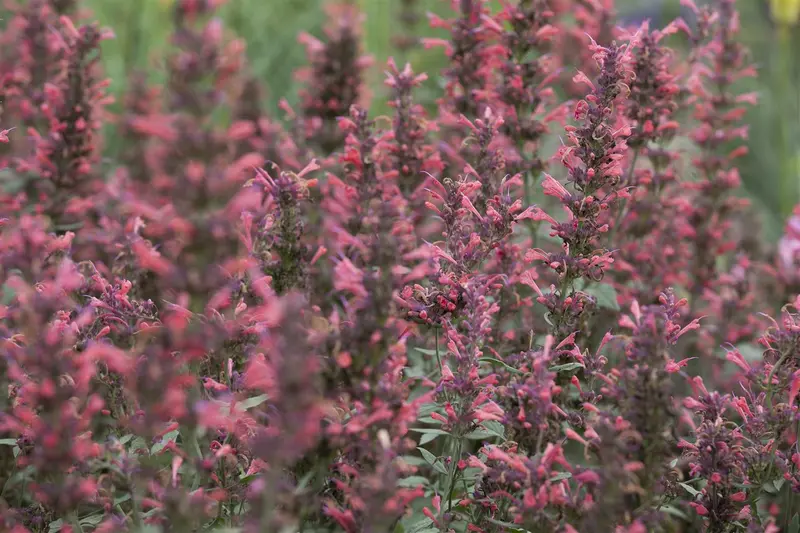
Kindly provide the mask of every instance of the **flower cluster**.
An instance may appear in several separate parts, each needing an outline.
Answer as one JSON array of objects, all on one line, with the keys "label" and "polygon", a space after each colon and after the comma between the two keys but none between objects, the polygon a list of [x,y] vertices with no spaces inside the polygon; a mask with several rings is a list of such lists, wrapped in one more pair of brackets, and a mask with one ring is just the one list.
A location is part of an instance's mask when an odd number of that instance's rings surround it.
[{"label": "flower cluster", "polygon": [[[130,73],[119,116],[109,120],[99,44],[112,34],[89,22],[79,0],[32,0],[12,8],[0,42],[9,51],[0,62],[0,531],[41,533],[186,531],[568,533],[708,531],[714,533],[795,531],[800,520],[800,339],[797,210],[777,247],[736,230],[749,224],[752,209],[737,199],[739,141],[747,134],[737,80],[753,72],[736,37],[738,18],[732,0],[713,0],[697,9],[695,22],[619,28],[611,0],[507,0],[496,10],[488,0],[455,0],[452,16],[430,17],[432,27],[449,31],[444,40],[417,36],[417,1],[400,2],[404,34],[394,42],[405,60],[414,44],[445,47],[442,95],[432,110],[423,106],[419,91],[441,75],[387,61],[385,84],[389,117],[374,117],[367,107],[369,61],[362,55],[361,14],[353,3],[330,3],[324,36],[301,35],[309,56],[296,112],[283,100],[284,117],[271,117],[261,105],[266,81],[253,76],[242,41],[224,27],[217,0],[181,0],[171,3],[172,33],[161,87],[149,84],[147,73]],[[105,158],[108,134],[119,148]],[[665,37],[688,42],[672,51]]]}]

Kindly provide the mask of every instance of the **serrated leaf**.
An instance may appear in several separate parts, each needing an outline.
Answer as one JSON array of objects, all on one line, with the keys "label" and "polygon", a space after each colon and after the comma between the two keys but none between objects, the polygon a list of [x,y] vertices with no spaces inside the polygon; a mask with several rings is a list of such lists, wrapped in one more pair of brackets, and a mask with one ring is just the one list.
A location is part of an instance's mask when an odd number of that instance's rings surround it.
[{"label": "serrated leaf", "polygon": [[431,519],[427,517],[414,523],[409,526],[408,531],[410,533],[420,533],[425,530],[429,528],[433,523]]},{"label": "serrated leaf", "polygon": [[423,416],[427,416],[438,409],[439,405],[433,402],[429,402],[431,403],[426,403],[421,406],[418,411],[418,416],[422,417]]},{"label": "serrated leaf", "polygon": [[429,484],[428,478],[421,476],[409,476],[399,480],[397,484],[399,487],[410,488],[415,488],[418,486],[425,486]]},{"label": "serrated leaf", "polygon": [[764,350],[755,345],[748,343],[740,343],[734,347],[742,354],[746,361],[751,362],[760,361],[763,357]]},{"label": "serrated leaf", "polygon": [[432,433],[424,433],[421,437],[419,443],[420,445],[424,445],[433,441],[442,435],[438,434]]},{"label": "serrated leaf", "polygon": [[592,284],[587,287],[580,288],[580,290],[596,299],[598,307],[618,311],[621,309],[617,299],[617,293],[613,286],[603,283],[598,284]]},{"label": "serrated leaf", "polygon": [[[162,529],[157,525],[150,524],[146,524],[135,530],[133,530],[137,533],[161,533]],[[149,515],[155,514],[153,509],[144,514],[143,517],[147,517]]]},{"label": "serrated leaf", "polygon": [[494,433],[489,431],[485,429],[479,429],[464,435],[464,439],[473,440],[483,440],[497,437]]},{"label": "serrated leaf", "polygon": [[411,378],[409,379],[418,378],[423,378],[426,374],[425,370],[421,368],[411,367],[404,367],[403,372],[406,378]]},{"label": "serrated leaf", "polygon": [[134,451],[142,449],[147,449],[147,445],[145,441],[142,437],[135,437],[131,442],[129,446],[129,450]]},{"label": "serrated leaf", "polygon": [[689,520],[688,515],[681,510],[671,505],[661,505],[660,510],[665,513],[687,521]]},{"label": "serrated leaf", "polygon": [[424,448],[418,447],[418,449],[427,463],[431,466],[438,472],[443,474],[447,474],[447,470],[434,454]]},{"label": "serrated leaf", "polygon": [[481,427],[465,435],[465,438],[472,440],[481,440],[496,437],[501,439],[505,439],[505,427],[499,422],[491,420],[482,422]]},{"label": "serrated leaf", "polygon": [[239,408],[246,410],[257,406],[267,401],[268,397],[266,394],[262,394],[241,401],[236,404]]},{"label": "serrated leaf", "polygon": [[515,533],[531,533],[527,530],[521,528],[515,524],[487,517],[487,521],[496,525],[502,526],[502,527]]},{"label": "serrated leaf", "polygon": [[103,518],[103,514],[97,514],[89,516],[80,519],[80,524],[83,526],[95,526],[101,522]]},{"label": "serrated leaf", "polygon": [[446,435],[450,435],[450,433],[446,431],[440,429],[434,428],[410,428],[410,431],[426,434]]},{"label": "serrated leaf", "polygon": [[53,226],[59,231],[70,231],[80,229],[84,226],[83,222],[76,222],[74,223],[57,225]]},{"label": "serrated leaf", "polygon": [[577,362],[572,362],[560,365],[556,365],[549,368],[550,371],[555,372],[563,372],[572,371],[586,367],[582,364]]},{"label": "serrated leaf", "polygon": [[307,473],[299,480],[295,489],[295,494],[301,494],[302,492],[308,485],[313,478],[315,474],[313,470]]},{"label": "serrated leaf", "polygon": [[519,374],[523,374],[525,373],[513,367],[498,359],[489,357],[482,357],[478,360],[481,362],[495,364],[499,365],[505,368],[511,372]]},{"label": "serrated leaf", "polygon": [[176,440],[180,430],[174,430],[167,433],[162,437],[160,441],[156,443],[151,447],[150,454],[153,455],[158,453],[164,449],[169,442],[173,442]]},{"label": "serrated leaf", "polygon": [[495,435],[501,438],[505,438],[505,426],[501,423],[497,421],[493,420],[490,420],[482,422],[482,426]]},{"label": "serrated leaf", "polygon": [[792,519],[788,528],[788,533],[800,533],[800,515],[796,514],[795,514]]},{"label": "serrated leaf", "polygon": [[403,462],[409,465],[414,466],[422,466],[428,463],[422,457],[410,455],[401,456]]},{"label": "serrated leaf", "polygon": [[686,483],[679,483],[679,485],[685,489],[688,493],[695,497],[701,494],[701,491],[698,490],[693,487],[692,487]]},{"label": "serrated leaf", "polygon": [[436,456],[432,453],[426,449],[420,447],[416,448],[419,450],[423,458],[430,464],[432,464],[438,460]]}]

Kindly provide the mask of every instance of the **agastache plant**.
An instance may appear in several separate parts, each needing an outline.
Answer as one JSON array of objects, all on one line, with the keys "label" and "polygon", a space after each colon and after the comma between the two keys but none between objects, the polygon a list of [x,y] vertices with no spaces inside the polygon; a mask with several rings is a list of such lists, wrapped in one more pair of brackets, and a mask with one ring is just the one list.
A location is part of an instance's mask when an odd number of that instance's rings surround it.
[{"label": "agastache plant", "polygon": [[32,126],[28,132],[33,151],[26,157],[20,157],[14,166],[17,171],[31,176],[29,194],[34,197],[49,198],[49,205],[42,206],[57,228],[75,224],[73,211],[84,210],[81,200],[99,191],[95,166],[99,159],[101,146],[99,141],[102,107],[108,100],[104,93],[107,82],[98,78],[100,42],[111,35],[95,25],[76,27],[68,17],[61,17],[58,22],[59,30],[55,37],[57,60],[53,66],[52,76],[42,89],[38,126]]},{"label": "agastache plant", "polygon": [[327,3],[328,24],[324,41],[305,33],[300,35],[299,40],[305,46],[310,63],[307,69],[301,71],[301,78],[307,85],[301,93],[302,107],[300,118],[301,132],[314,149],[320,150],[322,155],[327,155],[343,146],[344,137],[336,124],[338,117],[346,115],[352,105],[363,104],[365,86],[362,77],[364,69],[371,63],[371,58],[362,54],[360,34],[363,16],[354,6],[346,2],[336,3]]},{"label": "agastache plant", "polygon": [[733,92],[732,84],[741,78],[755,75],[755,69],[747,63],[747,55],[742,45],[733,39],[739,30],[739,17],[731,0],[721,0],[701,10],[695,8],[699,20],[696,38],[699,42],[695,51],[698,58],[687,81],[698,125],[690,136],[701,152],[692,160],[700,179],[690,186],[698,192],[693,198],[693,214],[688,218],[694,229],[694,249],[692,294],[697,298],[702,296],[702,292],[712,281],[717,271],[716,258],[729,252],[736,245],[728,240],[729,215],[747,202],[730,194],[739,187],[741,178],[733,162],[747,152],[747,147],[740,144],[740,140],[747,138],[748,127],[740,124],[747,105],[757,102],[756,94],[737,94]]},{"label": "agastache plant", "polygon": [[[111,117],[99,53],[106,36],[78,0],[34,0],[13,6],[0,39],[0,174],[0,531],[23,533],[209,532],[492,533],[793,532],[800,521],[800,331],[797,212],[776,246],[760,233],[738,187],[747,105],[756,97],[738,93],[738,80],[753,73],[737,36],[739,20],[732,0],[714,0],[692,10],[694,20],[620,28],[613,1],[593,0],[452,1],[450,18],[429,17],[437,36],[411,26],[423,4],[409,0],[394,6],[407,22],[385,71],[384,87],[375,87],[362,36],[363,15],[354,2],[329,2],[324,36],[300,35],[309,63],[299,70],[300,94],[275,94],[248,64],[244,40],[230,34],[220,0],[171,2],[171,45],[161,62],[127,77],[119,115]],[[420,71],[424,54],[443,62],[441,71]],[[280,117],[265,112],[264,93],[280,101]]]},{"label": "agastache plant", "polygon": [[[642,301],[655,301],[659,293],[670,286],[685,285],[684,273],[688,260],[688,245],[668,238],[672,233],[688,234],[690,230],[682,215],[686,200],[675,194],[673,189],[678,178],[675,166],[677,155],[670,145],[678,131],[677,114],[680,108],[676,98],[680,90],[671,51],[660,42],[678,29],[678,24],[673,22],[662,30],[650,30],[647,22],[640,30],[640,37],[633,51],[631,90],[626,113],[632,131],[628,141],[633,153],[628,163],[624,179],[626,185],[634,187],[631,196],[617,213],[611,233],[613,244],[619,247],[616,272],[626,282],[618,284],[620,292],[632,292],[635,299]],[[647,161],[647,166],[636,165],[643,160]]]},{"label": "agastache plant", "polygon": [[559,157],[567,170],[567,185],[571,185],[574,191],[570,191],[552,176],[546,175],[542,184],[545,194],[557,198],[567,213],[568,219],[562,223],[544,214],[551,223],[551,234],[563,242],[561,251],[549,252],[539,249],[531,249],[527,254],[528,261],[542,261],[558,275],[558,289],[554,286],[549,294],[540,293],[539,301],[547,307],[553,334],[560,340],[583,328],[582,317],[594,304],[592,297],[575,289],[575,280],[582,279],[588,282],[600,282],[614,261],[611,251],[599,245],[609,230],[611,219],[608,213],[618,200],[630,195],[622,180],[623,164],[628,148],[626,141],[632,132],[624,119],[622,102],[629,92],[631,43],[624,45],[613,44],[607,48],[593,43],[592,50],[600,68],[600,75],[592,82],[583,71],[576,74],[576,80],[588,85],[590,92],[574,106],[574,118],[579,121],[578,126],[567,126],[568,141],[559,150]]}]

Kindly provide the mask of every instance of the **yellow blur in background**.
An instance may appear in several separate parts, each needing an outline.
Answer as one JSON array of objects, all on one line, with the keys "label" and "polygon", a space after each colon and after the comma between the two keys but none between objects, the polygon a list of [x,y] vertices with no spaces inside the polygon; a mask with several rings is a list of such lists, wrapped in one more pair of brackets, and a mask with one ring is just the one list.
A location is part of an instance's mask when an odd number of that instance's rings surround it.
[{"label": "yellow blur in background", "polygon": [[790,26],[797,24],[798,20],[800,17],[800,0],[770,0],[770,8],[773,20],[778,24]]}]

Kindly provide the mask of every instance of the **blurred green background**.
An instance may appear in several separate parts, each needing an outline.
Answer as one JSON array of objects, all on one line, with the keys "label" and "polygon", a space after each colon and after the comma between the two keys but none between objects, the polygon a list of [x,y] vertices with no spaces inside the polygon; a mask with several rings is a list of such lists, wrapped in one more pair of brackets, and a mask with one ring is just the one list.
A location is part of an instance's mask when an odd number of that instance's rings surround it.
[{"label": "blurred green background", "polygon": [[[747,195],[759,206],[766,234],[771,240],[778,237],[785,217],[800,197],[800,143],[800,27],[778,27],[771,21],[769,0],[738,0],[742,24],[741,38],[751,48],[760,76],[742,83],[741,91],[759,91],[761,102],[751,110],[746,120],[750,125],[750,151],[741,169]],[[296,101],[297,85],[292,72],[304,63],[304,49],[297,41],[298,32],[305,31],[320,37],[325,14],[322,8],[325,0],[228,0],[219,12],[229,33],[246,40],[251,69],[267,88],[265,106],[278,116],[276,102],[285,97],[291,104]],[[171,26],[171,0],[84,0],[99,21],[115,31],[117,39],[105,42],[104,61],[118,103],[124,90],[128,73],[135,69],[147,70],[155,84],[163,80],[163,59]],[[399,12],[403,0],[358,0],[367,18],[364,33],[366,51],[376,59],[370,74],[370,88],[377,97],[374,111],[379,114],[387,110],[380,105],[385,61],[392,53],[392,38],[400,31]],[[636,23],[649,17],[657,27],[682,14],[679,0],[617,0],[618,11],[623,22]],[[431,79],[418,97],[431,103],[439,93],[439,78],[436,74],[442,66],[444,58],[441,50],[415,50],[409,52],[407,57],[397,57],[398,62],[409,60],[417,71],[427,72]],[[424,14],[428,11],[448,13],[450,0],[414,0],[421,18],[414,31],[419,35],[437,35],[429,29]],[[795,2],[800,0],[770,0],[776,3]]]}]

